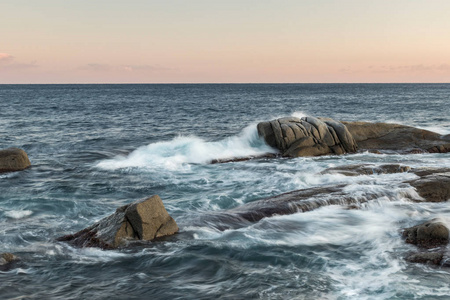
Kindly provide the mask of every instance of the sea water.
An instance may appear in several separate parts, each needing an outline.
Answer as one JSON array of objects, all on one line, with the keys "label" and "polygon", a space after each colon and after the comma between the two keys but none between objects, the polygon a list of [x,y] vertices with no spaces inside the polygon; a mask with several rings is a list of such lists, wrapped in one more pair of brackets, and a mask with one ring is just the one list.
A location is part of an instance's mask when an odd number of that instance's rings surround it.
[{"label": "sea water", "polygon": [[[0,85],[0,148],[17,147],[24,149],[30,157],[32,168],[20,172],[0,174],[0,252],[11,252],[22,258],[15,268],[0,271],[0,299],[448,299],[450,295],[450,269],[408,263],[403,259],[415,247],[404,243],[399,230],[436,217],[450,221],[450,206],[446,203],[413,203],[407,199],[416,191],[403,181],[417,178],[411,173],[352,176],[319,173],[327,168],[355,164],[374,164],[397,163],[415,167],[450,167],[450,154],[379,155],[365,152],[346,155],[288,159],[263,159],[210,165],[212,160],[277,152],[258,138],[256,123],[284,116],[318,116],[350,121],[378,121],[405,124],[446,134],[450,134],[450,84],[199,84],[195,85]],[[158,193],[181,229],[176,236],[138,248],[106,251],[94,248],[79,249],[55,240],[59,236],[76,232],[111,214],[118,207]],[[205,216],[289,191],[347,183],[346,194],[362,199],[368,193],[380,195],[376,199],[362,204],[360,209],[351,210],[339,205],[323,207],[310,212],[265,218],[256,223],[222,231],[219,224],[202,220]]]}]

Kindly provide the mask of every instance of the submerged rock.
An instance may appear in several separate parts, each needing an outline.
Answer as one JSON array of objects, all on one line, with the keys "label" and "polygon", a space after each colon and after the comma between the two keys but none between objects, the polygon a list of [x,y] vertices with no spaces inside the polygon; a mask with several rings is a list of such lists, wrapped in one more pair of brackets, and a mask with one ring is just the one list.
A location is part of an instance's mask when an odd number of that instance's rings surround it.
[{"label": "submerged rock", "polygon": [[25,151],[21,149],[17,148],[9,148],[0,150],[0,173],[18,171],[23,170],[31,166],[30,161]]},{"label": "submerged rock", "polygon": [[401,173],[410,171],[411,167],[403,165],[397,164],[387,164],[378,166],[365,164],[359,164],[355,165],[349,165],[332,168],[324,170],[321,174],[340,174],[348,176],[370,175],[375,174],[384,174]]},{"label": "submerged rock", "polygon": [[13,254],[11,253],[0,253],[0,271],[5,271],[11,269],[11,268],[15,262],[19,261],[19,258]]},{"label": "submerged rock", "polygon": [[99,247],[105,249],[112,249],[127,245],[127,241],[138,240],[151,241],[157,238],[174,234],[178,231],[178,227],[175,221],[167,212],[159,196],[156,195],[149,198],[137,201],[133,203],[118,208],[115,213],[103,219],[91,226],[74,234],[68,235],[58,238],[59,241],[65,241],[77,247]]},{"label": "submerged rock", "polygon": [[444,257],[444,254],[441,250],[441,252],[419,252],[413,253],[409,255],[406,257],[406,261],[413,263],[429,264],[434,265],[441,265],[442,261]]},{"label": "submerged rock", "polygon": [[388,164],[379,166],[359,164],[360,165],[351,165],[332,168],[327,169],[321,172],[321,174],[340,174],[348,176],[352,176],[378,174],[384,174],[410,172],[415,174],[420,177],[417,179],[406,181],[409,184],[415,188],[417,192],[423,199],[412,199],[416,201],[437,202],[444,202],[450,200],[450,169],[446,168],[415,168],[413,169],[408,166],[397,164]]}]

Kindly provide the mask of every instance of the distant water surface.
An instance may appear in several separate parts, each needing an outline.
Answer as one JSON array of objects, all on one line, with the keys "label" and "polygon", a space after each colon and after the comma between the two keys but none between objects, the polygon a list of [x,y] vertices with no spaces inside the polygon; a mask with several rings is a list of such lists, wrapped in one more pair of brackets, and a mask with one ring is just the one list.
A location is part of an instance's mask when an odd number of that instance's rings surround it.
[{"label": "distant water surface", "polygon": [[[405,196],[415,192],[410,186],[401,182],[416,176],[408,173],[351,177],[317,174],[327,168],[351,164],[368,163],[374,164],[399,163],[415,167],[450,167],[450,154],[380,155],[367,153],[310,158],[260,160],[210,165],[212,159],[253,155],[275,151],[259,139],[255,128],[258,122],[284,116],[320,116],[349,121],[378,121],[399,123],[450,134],[450,84],[199,84],[195,85],[0,85],[0,148],[19,147],[28,153],[33,167],[25,171],[0,175],[0,252],[11,252],[23,258],[17,268],[0,272],[0,299],[185,299],[447,299],[450,294],[450,270],[405,263],[404,255],[415,248],[402,242],[399,230],[438,216],[450,221],[450,206],[446,203],[411,203]],[[112,213],[117,207],[154,194],[160,195],[168,211],[176,220],[181,230],[178,235],[145,248],[111,251],[95,249],[76,249],[54,240],[59,236],[75,232]],[[311,212],[268,218],[244,228],[220,231],[212,224],[195,222],[205,215],[292,190],[346,183],[349,194],[362,197],[369,191],[379,193],[379,198],[363,205],[361,210],[349,210],[340,206],[324,207]]]}]

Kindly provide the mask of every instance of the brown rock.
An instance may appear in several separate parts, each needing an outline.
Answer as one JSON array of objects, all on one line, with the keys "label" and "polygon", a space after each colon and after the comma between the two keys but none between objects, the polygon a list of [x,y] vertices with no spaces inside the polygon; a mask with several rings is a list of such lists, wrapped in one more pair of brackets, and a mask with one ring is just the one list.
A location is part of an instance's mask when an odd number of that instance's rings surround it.
[{"label": "brown rock", "polygon": [[311,156],[316,156],[332,154],[339,154],[355,152],[357,148],[355,141],[344,125],[331,119],[323,119],[311,117],[299,118],[290,117],[273,120],[272,121],[259,123],[257,127],[259,135],[264,138],[267,144],[280,150],[282,156],[288,157]]},{"label": "brown rock", "polygon": [[75,246],[80,247],[99,247],[105,249],[110,249],[125,246],[127,241],[134,240],[140,240],[151,241],[157,238],[173,234],[178,231],[178,227],[175,221],[167,212],[160,198],[156,195],[149,198],[137,201],[133,203],[118,208],[115,213],[103,219],[89,227],[72,235],[68,235],[58,238],[59,241],[66,241]]},{"label": "brown rock", "polygon": [[385,123],[357,122],[343,122],[355,140],[359,149],[366,150],[387,150],[398,151],[406,153],[419,153],[434,149],[435,152],[444,152],[448,148],[450,140],[447,136],[443,136],[437,133],[404,125]]},{"label": "brown rock", "polygon": [[398,164],[387,164],[378,166],[372,165],[358,164],[356,165],[349,165],[332,168],[327,169],[321,172],[321,174],[341,174],[347,176],[369,175],[376,174],[384,174],[401,173],[410,171],[411,167]]},{"label": "brown rock", "polygon": [[7,149],[0,150],[0,173],[6,172],[10,172],[23,170],[31,166],[29,159],[25,151],[21,149],[15,148],[9,148]]},{"label": "brown rock", "polygon": [[443,222],[438,219],[434,219],[432,220],[416,226],[404,229],[402,234],[406,242],[426,248],[433,248],[444,245],[448,244],[449,240],[449,230]]},{"label": "brown rock", "polygon": [[437,170],[438,172],[433,173],[432,171],[428,172],[427,170],[414,170],[414,174],[422,176],[418,179],[407,182],[415,187],[419,195],[429,202],[442,202],[450,200],[450,170],[446,169],[443,170]]},{"label": "brown rock", "polygon": [[18,260],[18,257],[11,253],[1,253],[0,256],[0,266],[3,265],[5,265]]},{"label": "brown rock", "polygon": [[0,271],[7,271],[15,267],[15,263],[20,260],[19,259],[18,257],[11,253],[0,253]]},{"label": "brown rock", "polygon": [[416,263],[428,264],[437,265],[441,265],[442,260],[444,256],[443,252],[418,252],[416,253],[411,254],[405,259],[409,262]]}]

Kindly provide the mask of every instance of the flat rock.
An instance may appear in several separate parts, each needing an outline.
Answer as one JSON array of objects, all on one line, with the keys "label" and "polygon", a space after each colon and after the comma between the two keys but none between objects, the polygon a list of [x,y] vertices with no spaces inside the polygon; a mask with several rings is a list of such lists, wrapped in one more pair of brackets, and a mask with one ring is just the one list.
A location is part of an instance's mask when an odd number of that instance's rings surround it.
[{"label": "flat rock", "polygon": [[421,252],[413,253],[409,255],[406,257],[406,261],[413,263],[429,264],[438,266],[442,264],[441,263],[444,257],[444,253],[441,251],[437,252]]},{"label": "flat rock", "polygon": [[156,195],[149,198],[137,201],[133,203],[118,208],[115,213],[103,219],[91,226],[74,234],[67,235],[57,239],[60,241],[65,241],[77,247],[97,247],[105,249],[112,249],[126,246],[128,241],[151,241],[161,237],[175,234],[179,230],[175,221],[167,212],[159,196]]},{"label": "flat rock", "polygon": [[357,164],[355,165],[349,165],[331,168],[329,168],[321,172],[321,174],[340,174],[348,176],[370,175],[375,174],[384,174],[401,173],[410,171],[411,167],[403,165],[397,164],[386,164],[378,166],[366,164]]},{"label": "flat rock", "polygon": [[445,153],[450,151],[450,137],[441,135],[437,133],[426,130],[398,124],[384,123],[360,122],[348,122],[342,121],[355,140],[360,150],[388,150],[406,153],[419,153],[428,152]]},{"label": "flat rock", "polygon": [[17,148],[9,148],[0,150],[0,173],[18,171],[23,170],[31,166],[30,161],[25,151],[21,149]]}]

